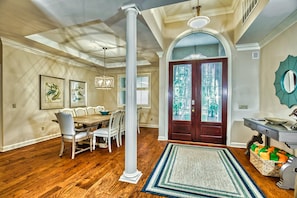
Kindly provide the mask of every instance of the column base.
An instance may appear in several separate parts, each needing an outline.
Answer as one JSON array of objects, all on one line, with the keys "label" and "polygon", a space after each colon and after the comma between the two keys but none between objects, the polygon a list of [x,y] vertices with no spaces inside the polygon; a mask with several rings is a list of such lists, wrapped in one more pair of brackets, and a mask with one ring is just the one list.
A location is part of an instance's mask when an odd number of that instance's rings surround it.
[{"label": "column base", "polygon": [[125,171],[124,171],[122,176],[120,177],[119,181],[130,183],[134,184],[138,183],[139,180],[142,175],[142,172],[141,172],[137,170],[135,173],[131,174],[125,173]]}]

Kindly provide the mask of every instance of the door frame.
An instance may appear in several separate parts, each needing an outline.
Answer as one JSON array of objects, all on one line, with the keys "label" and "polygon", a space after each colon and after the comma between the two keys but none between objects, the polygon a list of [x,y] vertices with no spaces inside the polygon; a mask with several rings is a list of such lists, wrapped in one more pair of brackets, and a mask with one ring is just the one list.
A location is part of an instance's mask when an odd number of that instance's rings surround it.
[{"label": "door frame", "polygon": [[[167,49],[164,53],[161,51],[156,54],[159,56],[159,117],[159,123],[158,140],[164,141],[168,140],[168,100],[169,76],[168,72],[169,66],[169,62],[173,60],[171,60],[172,52],[177,42],[182,38],[194,32],[191,28],[178,35],[172,40]],[[232,59],[232,52],[233,46],[231,40],[225,37],[219,32],[213,29],[202,29],[198,30],[195,30],[195,32],[201,32],[206,33],[212,35],[218,39],[224,47],[226,56],[224,57],[228,58],[228,89],[229,91],[228,96],[228,100],[227,105],[228,103],[227,118],[227,146],[231,146],[231,138],[230,140],[231,135],[232,113],[232,94],[231,96],[232,90],[232,66],[233,68]]]},{"label": "door frame", "polygon": [[[168,63],[168,71],[169,75],[168,86],[168,138],[174,140],[195,141],[212,143],[227,144],[227,127],[228,121],[227,117],[228,113],[228,58],[224,57],[218,57],[220,58],[198,59],[176,61],[172,61]],[[218,63],[219,61],[222,65],[222,85],[221,89],[222,103],[222,115],[220,122],[209,122],[201,121],[201,66],[206,63]],[[191,110],[191,120],[172,120],[173,108],[173,98],[172,94],[174,90],[173,89],[173,79],[174,65],[186,65],[191,64],[191,93],[191,102],[195,101],[195,104],[192,104],[190,108]]]}]

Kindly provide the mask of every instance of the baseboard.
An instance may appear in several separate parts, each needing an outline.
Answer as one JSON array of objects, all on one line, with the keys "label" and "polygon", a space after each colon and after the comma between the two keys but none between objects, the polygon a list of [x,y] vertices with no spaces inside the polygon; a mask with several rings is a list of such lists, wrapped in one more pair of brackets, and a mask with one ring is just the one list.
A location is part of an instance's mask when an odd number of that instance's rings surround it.
[{"label": "baseboard", "polygon": [[140,127],[149,128],[158,128],[160,127],[156,124],[140,124]]},{"label": "baseboard", "polygon": [[163,136],[158,136],[158,140],[161,141],[167,141],[169,139],[167,137]]},{"label": "baseboard", "polygon": [[246,143],[232,142],[231,142],[229,146],[231,147],[240,148],[246,148],[247,146],[247,144]]},{"label": "baseboard", "polygon": [[[56,138],[61,136],[61,134],[59,133],[51,135],[43,137],[42,137],[35,139],[28,140],[23,142],[21,142],[14,144],[1,147],[0,148],[0,152],[4,152],[19,148],[31,145],[48,140]],[[151,128],[158,128],[158,125],[146,124],[141,124],[140,127]]]},{"label": "baseboard", "polygon": [[54,134],[42,137],[35,139],[33,139],[22,142],[10,145],[4,146],[0,148],[0,152],[4,152],[19,148],[35,144],[41,142],[52,139],[62,136],[61,135],[60,133],[56,133],[58,134]]}]

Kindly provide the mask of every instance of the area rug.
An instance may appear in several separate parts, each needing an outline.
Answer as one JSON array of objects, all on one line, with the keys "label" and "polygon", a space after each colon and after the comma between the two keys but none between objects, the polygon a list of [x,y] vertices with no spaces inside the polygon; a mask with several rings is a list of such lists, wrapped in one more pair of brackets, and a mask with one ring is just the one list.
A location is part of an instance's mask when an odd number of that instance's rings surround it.
[{"label": "area rug", "polygon": [[256,185],[246,172],[241,166],[230,151],[226,148],[200,146],[168,143],[163,153],[153,171],[146,182],[145,186],[143,187],[142,192],[145,192],[168,197],[217,197],[228,198],[232,197],[241,198],[250,198],[248,197],[260,198],[265,197],[261,190]]}]

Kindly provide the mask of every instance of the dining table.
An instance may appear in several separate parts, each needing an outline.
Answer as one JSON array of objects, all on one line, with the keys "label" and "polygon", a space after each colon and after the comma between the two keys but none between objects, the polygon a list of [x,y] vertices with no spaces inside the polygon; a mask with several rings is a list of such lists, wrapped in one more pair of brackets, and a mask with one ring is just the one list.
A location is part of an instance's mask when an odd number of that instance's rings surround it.
[{"label": "dining table", "polygon": [[[87,128],[91,131],[95,130],[102,127],[102,125],[106,126],[110,119],[111,115],[111,114],[104,115],[100,114],[89,114],[91,115],[77,116],[73,117],[74,122],[76,126],[76,127],[80,128],[82,126],[83,128]],[[96,144],[100,147],[98,148],[107,148],[107,144],[102,140],[101,140]],[[59,120],[55,119],[51,121],[58,123],[58,121]],[[88,144],[88,142],[86,142],[84,143]]]},{"label": "dining table", "polygon": [[93,114],[89,115],[79,116],[73,117],[75,123],[83,125],[85,127],[97,127],[101,125],[101,124],[109,121],[110,119],[110,114],[106,115],[96,114]]}]

